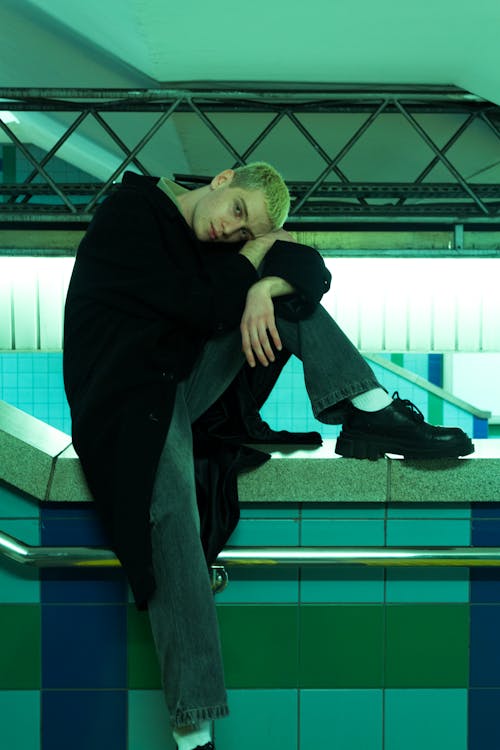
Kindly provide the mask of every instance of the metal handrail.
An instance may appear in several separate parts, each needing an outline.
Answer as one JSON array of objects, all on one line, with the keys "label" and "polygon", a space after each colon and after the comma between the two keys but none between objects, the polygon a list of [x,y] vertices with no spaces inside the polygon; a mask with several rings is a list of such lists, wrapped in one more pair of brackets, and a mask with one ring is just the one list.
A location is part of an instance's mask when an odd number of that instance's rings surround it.
[{"label": "metal handrail", "polygon": [[[460,567],[489,567],[500,566],[500,547],[404,547],[284,547],[227,547],[219,554],[215,568],[226,565],[232,567],[264,566],[333,565],[357,565],[375,567],[412,566],[441,567],[447,566]],[[120,567],[120,562],[111,550],[98,547],[72,547],[30,546],[4,532],[0,532],[0,556],[20,564],[36,567]]]}]

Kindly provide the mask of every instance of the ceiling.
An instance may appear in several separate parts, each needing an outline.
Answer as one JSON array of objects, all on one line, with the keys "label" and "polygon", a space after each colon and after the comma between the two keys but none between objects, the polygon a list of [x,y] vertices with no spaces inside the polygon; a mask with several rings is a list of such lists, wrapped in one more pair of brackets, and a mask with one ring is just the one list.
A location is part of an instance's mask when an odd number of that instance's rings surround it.
[{"label": "ceiling", "polygon": [[[490,102],[500,107],[500,76],[497,53],[500,16],[499,0],[477,0],[474,4],[460,5],[454,0],[424,0],[411,4],[393,0],[357,0],[311,0],[306,4],[286,4],[281,0],[256,0],[245,7],[227,0],[168,2],[159,0],[1,0],[0,27],[4,30],[0,60],[0,87],[61,88],[185,89],[201,84],[231,90],[255,85],[300,90],[323,86],[361,85],[377,87],[446,86],[464,90],[464,100]],[[433,154],[400,116],[382,115],[358,149],[350,154],[344,165],[349,180],[414,180]],[[177,113],[164,124],[160,136],[144,150],[144,164],[152,173],[212,174],[229,163],[227,154],[191,116]],[[288,123],[252,156],[276,163],[288,180],[315,180],[325,164],[314,145],[298,146],[296,130]],[[466,178],[500,184],[500,138],[478,121],[468,132],[467,137],[449,156]],[[121,161],[120,149],[92,123],[85,123],[58,156],[103,181]],[[69,116],[54,113],[16,112],[19,122],[11,127],[21,140],[48,151]],[[335,154],[360,123],[360,116],[346,115],[339,126],[320,123],[310,114],[308,125],[326,152]],[[229,115],[220,115],[217,124],[223,130],[226,126],[243,148],[266,123],[263,115],[246,115],[243,126],[231,124]],[[121,115],[122,139],[131,148],[151,123],[152,115]],[[442,114],[429,128],[433,139],[442,146],[464,119],[463,115]],[[450,179],[446,167],[438,163],[431,178],[436,181]],[[120,115],[110,116],[114,127]],[[0,109],[8,109],[8,102],[0,103]],[[0,142],[9,142],[3,133]]]},{"label": "ceiling", "polygon": [[464,5],[453,0],[423,0],[412,4],[394,0],[359,0],[355,3],[344,0],[311,0],[306,5],[264,0],[255,0],[246,7],[231,0],[168,2],[162,0],[88,0],[3,0],[0,9],[0,26],[9,33],[3,35],[0,75],[6,86],[72,86],[111,87],[156,86],[167,82],[206,81],[264,81],[350,83],[453,84],[500,105],[500,76],[498,70],[498,36],[500,28],[500,6],[497,0],[478,0]]}]

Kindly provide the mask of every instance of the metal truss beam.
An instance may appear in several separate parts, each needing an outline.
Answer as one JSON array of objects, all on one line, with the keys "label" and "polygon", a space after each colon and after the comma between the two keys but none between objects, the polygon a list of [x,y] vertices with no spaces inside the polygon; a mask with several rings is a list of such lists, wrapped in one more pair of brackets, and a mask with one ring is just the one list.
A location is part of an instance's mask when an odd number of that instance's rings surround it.
[{"label": "metal truss beam", "polygon": [[[33,169],[21,183],[0,185],[0,223],[63,222],[88,222],[100,200],[113,188],[113,183],[130,164],[146,175],[149,171],[140,161],[140,153],[167,120],[175,113],[189,113],[207,129],[225,149],[236,167],[248,162],[255,151],[281,123],[288,122],[325,163],[316,178],[307,182],[289,182],[293,201],[289,220],[295,225],[320,223],[326,226],[343,219],[359,222],[382,221],[389,222],[500,223],[500,185],[469,182],[446,155],[476,121],[480,121],[500,140],[500,108],[453,86],[404,87],[334,86],[272,86],[265,89],[257,84],[246,88],[212,89],[194,83],[190,88],[170,88],[149,90],[97,89],[24,89],[0,88],[0,109],[16,112],[76,112],[76,118],[50,150],[39,161],[1,118],[0,127],[8,139],[32,165]],[[402,117],[434,156],[413,182],[353,182],[340,164],[382,114]],[[47,172],[47,166],[71,136],[90,117],[123,152],[121,163],[104,182],[73,184],[59,183]],[[314,113],[322,116],[334,127],[336,115],[348,113],[362,113],[367,115],[336,153],[330,155],[300,117]],[[243,118],[250,113],[269,113],[272,118],[241,154],[213,117],[223,112],[227,118]],[[103,115],[110,112],[157,113],[158,117],[131,150]],[[418,119],[419,114],[458,114],[466,116],[444,146],[439,147]],[[436,165],[444,166],[450,176],[450,183],[424,182]],[[188,186],[194,187],[207,181],[207,176],[182,175],[177,177]]]}]

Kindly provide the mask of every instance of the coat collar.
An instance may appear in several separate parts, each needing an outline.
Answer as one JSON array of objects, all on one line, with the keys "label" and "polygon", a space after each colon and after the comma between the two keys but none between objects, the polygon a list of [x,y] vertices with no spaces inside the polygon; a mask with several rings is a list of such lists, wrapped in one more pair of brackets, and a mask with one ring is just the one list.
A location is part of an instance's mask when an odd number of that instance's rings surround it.
[{"label": "coat collar", "polygon": [[[172,198],[168,196],[167,192],[158,186],[159,177],[140,175],[130,171],[126,171],[123,176],[122,185],[128,188],[130,187],[142,193],[157,206],[160,211],[165,212],[170,218],[179,219],[186,225],[186,229],[189,229],[182,216],[177,205]],[[178,189],[174,192],[178,194],[185,189],[168,180],[167,179],[167,183],[170,188],[173,184]]]}]

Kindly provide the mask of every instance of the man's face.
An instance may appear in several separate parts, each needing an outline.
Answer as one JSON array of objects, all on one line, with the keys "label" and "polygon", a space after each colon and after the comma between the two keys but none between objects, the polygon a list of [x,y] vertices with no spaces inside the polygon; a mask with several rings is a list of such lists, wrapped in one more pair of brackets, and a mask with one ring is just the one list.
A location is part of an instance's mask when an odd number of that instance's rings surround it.
[{"label": "man's face", "polygon": [[192,227],[198,239],[205,242],[238,242],[250,240],[268,233],[273,229],[267,214],[264,195],[260,190],[247,190],[231,186],[232,172],[228,170],[215,177],[212,183],[210,192],[199,200],[194,208],[192,216]]}]

